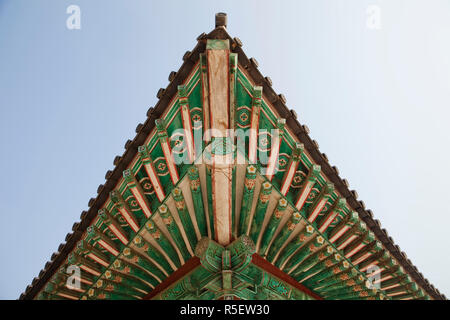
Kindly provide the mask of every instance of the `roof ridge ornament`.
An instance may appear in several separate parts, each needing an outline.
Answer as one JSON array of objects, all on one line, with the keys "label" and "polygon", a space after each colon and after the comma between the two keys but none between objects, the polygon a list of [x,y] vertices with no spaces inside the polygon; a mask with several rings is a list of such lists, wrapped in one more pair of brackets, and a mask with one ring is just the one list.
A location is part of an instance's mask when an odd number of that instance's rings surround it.
[{"label": "roof ridge ornament", "polygon": [[227,15],[228,14],[221,12],[215,14],[215,28],[222,27],[226,28],[227,26]]}]

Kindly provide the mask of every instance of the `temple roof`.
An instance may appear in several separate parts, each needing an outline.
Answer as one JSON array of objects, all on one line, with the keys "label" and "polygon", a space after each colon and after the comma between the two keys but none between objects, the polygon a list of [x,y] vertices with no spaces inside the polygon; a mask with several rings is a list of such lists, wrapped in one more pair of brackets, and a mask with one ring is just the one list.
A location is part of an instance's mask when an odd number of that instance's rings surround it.
[{"label": "temple roof", "polygon": [[[273,89],[271,79],[260,74],[257,61],[253,58],[248,58],[243,51],[241,39],[231,37],[226,30],[226,16],[219,13],[216,17],[216,28],[207,34],[203,33],[197,37],[197,44],[192,51],[187,51],[183,57],[183,63],[179,70],[169,74],[169,83],[166,88],[162,88],[157,92],[158,101],[155,106],[148,110],[145,122],[136,126],[136,137],[126,142],[124,153],[114,159],[114,169],[107,172],[105,176],[106,181],[98,187],[96,197],[90,199],[88,203],[89,209],[81,213],[80,221],[73,224],[72,232],[68,233],[64,241],[58,248],[44,268],[26,289],[19,299],[36,299],[68,259],[71,253],[86,239],[86,235],[95,231],[99,216],[99,210],[114,210],[107,205],[112,201],[111,192],[117,191],[120,185],[126,177],[124,173],[132,167],[145,151],[140,147],[149,144],[149,135],[158,131],[157,120],[168,116],[168,111],[173,105],[175,97],[183,97],[179,85],[186,85],[193,76],[194,71],[201,63],[201,56],[211,45],[211,40],[228,40],[230,52],[236,55],[239,72],[255,87],[260,87],[263,99],[280,119],[285,119],[285,126],[295,143],[302,144],[302,151],[311,162],[310,176],[314,166],[320,166],[320,174],[323,179],[321,193],[323,197],[327,183],[333,186],[329,199],[337,202],[341,199],[347,210],[343,211],[344,219],[332,226],[337,228],[350,220],[349,216],[355,211],[357,221],[349,225],[354,229],[361,221],[373,235],[374,239],[361,238],[360,244],[366,241],[372,246],[382,245],[381,251],[386,252],[389,256],[402,270],[401,274],[409,276],[411,280],[405,287],[410,288],[412,282],[428,297],[434,299],[447,299],[419,271],[381,225],[380,221],[374,218],[372,211],[365,208],[364,202],[358,199],[356,190],[350,190],[348,182],[340,177],[338,169],[329,163],[326,154],[321,152],[317,142],[310,137],[308,127],[298,121],[296,112],[287,107],[284,95],[276,93]],[[247,242],[246,238],[239,237],[231,244],[212,243],[201,240],[204,247],[216,246],[220,252],[227,251],[229,246],[237,246],[236,241]],[[169,201],[177,201],[174,192],[179,186],[174,182],[174,189],[159,199],[157,212],[164,216],[160,205],[164,202],[162,198],[171,197]],[[289,283],[296,295],[306,291],[309,296],[318,297],[304,288],[296,287],[296,283]],[[191,254],[201,258],[205,253],[191,245]],[[266,265],[266,262],[261,262],[262,258],[258,257],[252,261],[259,271],[262,267],[258,263]],[[186,166],[184,178],[180,174],[180,184],[189,182]],[[263,235],[259,236],[256,249],[261,249]],[[199,266],[199,262],[195,260],[190,266],[193,270]],[[264,179],[258,175],[261,187],[264,188]],[[317,232],[317,240],[327,229]],[[327,240],[333,236],[333,230],[326,235]],[[279,247],[280,251],[286,250],[286,245]],[[296,199],[294,193],[289,203]],[[261,277],[257,271],[252,275]],[[344,256],[349,252],[341,250]],[[122,227],[128,223],[119,223]],[[264,252],[258,252],[265,258]],[[274,274],[279,278],[285,276]],[[287,161],[292,161],[292,155]],[[202,181],[202,187],[207,186]],[[337,196],[332,199],[331,194]],[[306,227],[310,223],[305,221]],[[296,204],[292,204],[294,210]],[[190,260],[186,257],[185,262]]]}]

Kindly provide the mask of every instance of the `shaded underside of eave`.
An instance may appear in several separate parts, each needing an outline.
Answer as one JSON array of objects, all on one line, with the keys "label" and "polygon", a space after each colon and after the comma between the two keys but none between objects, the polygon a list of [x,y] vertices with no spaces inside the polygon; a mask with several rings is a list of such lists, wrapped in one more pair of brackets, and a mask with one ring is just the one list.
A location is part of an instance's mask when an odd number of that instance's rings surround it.
[{"label": "shaded underside of eave", "polygon": [[[269,273],[289,286],[298,290],[316,300],[324,300],[321,296],[306,287],[269,262],[258,254],[253,253],[251,263],[256,267]],[[201,263],[199,258],[194,256],[190,259],[179,269],[174,272],[147,295],[144,298],[144,300],[149,300],[153,299],[185,277],[196,270],[196,269],[201,267]]]},{"label": "shaded underside of eave", "polygon": [[208,34],[203,34],[198,37],[198,43],[192,52],[187,52],[183,58],[183,64],[165,89],[161,89],[158,95],[159,100],[155,106],[147,111],[147,120],[136,128],[137,134],[133,140],[128,140],[125,146],[125,153],[114,160],[115,168],[105,174],[106,182],[98,187],[98,196],[89,200],[89,209],[82,212],[80,222],[74,224],[71,232],[66,237],[66,243],[58,246],[58,252],[53,254],[51,260],[46,265],[45,269],[40,272],[39,277],[33,279],[32,283],[20,297],[20,299],[33,299],[45,285],[66,259],[68,255],[75,247],[87,228],[97,216],[98,211],[104,204],[109,196],[109,192],[113,190],[122,177],[122,172],[126,169],[136,156],[138,147],[144,143],[146,138],[155,126],[155,122],[164,112],[170,103],[172,97],[177,94],[177,88],[188,76],[194,66],[198,62],[200,53],[204,52],[207,39],[230,39],[232,44],[231,50],[238,54],[238,62],[246,71],[256,85],[263,87],[263,93],[265,97],[274,107],[279,116],[286,119],[286,124],[303,145],[316,164],[320,165],[324,174],[335,186],[337,190],[346,200],[349,206],[358,212],[359,216],[410,276],[434,299],[445,299],[447,298],[429,283],[388,235],[385,229],[381,229],[380,222],[372,217],[371,212],[365,209],[363,203],[357,200],[356,193],[349,190],[344,180],[340,178],[336,167],[330,165],[325,155],[320,152],[316,142],[310,138],[307,128],[299,123],[295,112],[287,108],[280,96],[272,89],[270,81],[259,72],[256,61],[247,57],[237,41],[233,40],[224,27],[218,27]]}]

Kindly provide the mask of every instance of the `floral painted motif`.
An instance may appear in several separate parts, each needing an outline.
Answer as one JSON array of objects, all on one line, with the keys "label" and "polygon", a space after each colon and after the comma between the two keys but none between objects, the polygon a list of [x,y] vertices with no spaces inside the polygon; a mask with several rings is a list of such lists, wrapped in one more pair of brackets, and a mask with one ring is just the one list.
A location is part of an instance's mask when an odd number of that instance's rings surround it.
[{"label": "floral painted motif", "polygon": [[265,204],[266,203],[268,202],[270,198],[270,194],[265,194],[261,193],[260,198],[261,203]]},{"label": "floral painted motif", "polygon": [[162,163],[158,164],[157,168],[161,171],[165,171],[166,167],[166,164]]},{"label": "floral painted motif", "polygon": [[138,207],[138,204],[136,200],[135,199],[131,199],[129,203],[132,208],[134,208]]},{"label": "floral painted motif", "polygon": [[197,191],[200,186],[200,180],[198,179],[194,179],[196,180],[191,180],[190,183],[191,189],[195,191]]},{"label": "floral painted motif", "polygon": [[348,280],[349,278],[349,276],[345,273],[344,273],[340,275],[340,279],[343,280]]},{"label": "floral painted motif", "polygon": [[275,213],[274,214],[277,219],[281,219],[284,213],[284,211],[276,209]]},{"label": "floral painted motif", "polygon": [[248,119],[249,118],[247,114],[246,113],[242,113],[240,116],[240,118],[242,122],[246,122]]},{"label": "floral painted motif", "polygon": [[114,290],[114,286],[112,284],[108,284],[104,289],[105,291],[112,292]]},{"label": "floral painted motif", "polygon": [[302,242],[306,241],[307,237],[305,233],[300,233],[299,237],[299,241]]},{"label": "floral painted motif", "polygon": [[173,218],[170,216],[167,217],[162,219],[165,225],[171,225],[173,221]]},{"label": "floral painted motif", "polygon": [[175,204],[178,210],[183,210],[185,206],[184,201],[176,201]]},{"label": "floral painted motif", "polygon": [[289,231],[290,231],[294,230],[297,224],[293,223],[290,221],[287,222],[287,227]]},{"label": "floral painted motif", "polygon": [[245,185],[247,189],[248,190],[252,190],[254,188],[255,184],[255,179],[245,179]]},{"label": "floral painted motif", "polygon": [[157,230],[151,234],[154,239],[160,239],[161,235],[159,230]]},{"label": "floral painted motif", "polygon": [[330,267],[334,264],[333,263],[331,260],[327,260],[326,259],[325,264],[327,267]]},{"label": "floral painted motif", "polygon": [[151,190],[152,188],[152,184],[150,182],[146,182],[142,184],[142,185],[145,191],[146,190]]}]

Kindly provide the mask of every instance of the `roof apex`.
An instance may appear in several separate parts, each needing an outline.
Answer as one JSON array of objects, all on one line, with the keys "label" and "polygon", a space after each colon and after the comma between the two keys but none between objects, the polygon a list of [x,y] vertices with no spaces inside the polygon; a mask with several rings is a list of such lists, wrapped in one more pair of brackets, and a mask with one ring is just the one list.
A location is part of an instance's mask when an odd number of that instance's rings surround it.
[{"label": "roof apex", "polygon": [[[33,280],[33,285],[29,285],[19,299],[33,299],[75,246],[83,233],[97,215],[99,207],[106,199],[117,181],[121,177],[126,165],[130,162],[137,152],[137,146],[143,143],[147,134],[155,125],[155,121],[163,112],[168,103],[168,97],[174,94],[195,63],[198,59],[198,54],[205,50],[207,39],[225,40],[230,39],[230,49],[238,54],[239,63],[243,66],[254,81],[263,87],[263,91],[280,116],[285,118],[288,125],[310,153],[315,162],[325,168],[326,174],[342,194],[347,194],[353,208],[361,215],[371,210],[364,210],[356,200],[357,196],[349,191],[346,185],[321,155],[310,139],[306,125],[300,123],[271,87],[271,81],[267,80],[245,54],[242,49],[242,42],[237,38],[232,38],[227,31],[227,14],[220,12],[215,14],[215,28],[207,34],[202,33],[198,38],[198,43],[190,56],[183,64],[178,72],[171,74],[170,83],[159,98],[158,102],[149,114],[147,120],[141,127],[146,130],[140,130],[134,139],[136,148],[127,149],[123,155],[118,160],[113,171],[107,176],[107,180],[101,192],[93,202],[88,211],[83,211],[81,222],[82,226],[78,231],[68,237],[67,242],[55,257],[52,256],[52,261],[46,264],[44,274]],[[385,240],[389,244],[385,248],[398,259],[401,265],[406,265],[406,259],[396,252],[394,245],[381,231],[380,227],[373,223],[373,218],[368,214],[362,221],[369,220],[370,228],[381,241]],[[441,293],[418,273],[415,266],[406,266],[407,271],[425,290],[430,295],[438,299],[445,299],[445,295]]]},{"label": "roof apex", "polygon": [[227,14],[223,12],[219,12],[215,14],[215,26],[216,28],[222,26],[226,28],[227,26]]}]

